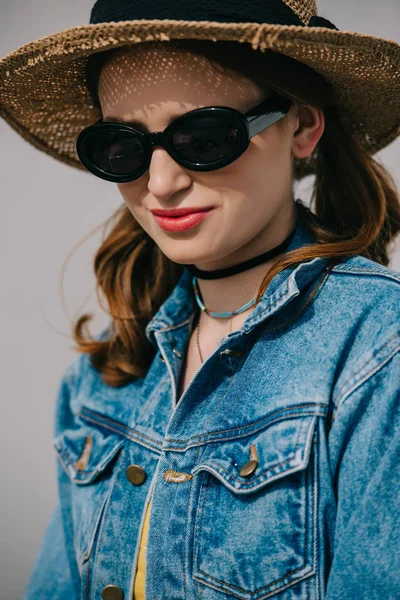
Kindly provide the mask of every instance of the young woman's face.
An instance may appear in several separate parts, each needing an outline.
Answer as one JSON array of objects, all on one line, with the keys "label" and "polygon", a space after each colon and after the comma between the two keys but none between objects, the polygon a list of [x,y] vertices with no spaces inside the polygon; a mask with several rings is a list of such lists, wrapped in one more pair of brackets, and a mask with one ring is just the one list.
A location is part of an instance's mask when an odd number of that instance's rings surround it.
[{"label": "young woman's face", "polygon": [[[161,147],[154,148],[149,170],[137,180],[117,185],[122,197],[134,217],[167,257],[180,264],[193,264],[202,269],[219,269],[263,252],[282,241],[280,231],[288,235],[287,227],[293,216],[292,169],[292,141],[297,122],[294,104],[285,119],[287,127],[282,127],[277,123],[252,138],[246,152],[229,165],[213,172],[192,171],[181,166]],[[229,106],[245,113],[267,97],[266,93],[255,83],[235,73],[221,74],[205,58],[170,47],[154,48],[140,47],[124,49],[109,60],[101,71],[98,91],[103,117],[116,117],[128,121],[141,121],[149,132],[164,130],[173,118],[188,111],[206,106]],[[150,210],[170,208],[215,207],[204,220],[193,227],[179,232],[166,231],[159,226]]]}]

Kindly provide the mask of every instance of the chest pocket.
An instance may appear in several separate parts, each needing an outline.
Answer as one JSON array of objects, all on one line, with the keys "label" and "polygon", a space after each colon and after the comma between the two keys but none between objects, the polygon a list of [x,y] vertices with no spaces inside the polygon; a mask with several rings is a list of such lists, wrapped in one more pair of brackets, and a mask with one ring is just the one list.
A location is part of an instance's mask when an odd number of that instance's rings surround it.
[{"label": "chest pocket", "polygon": [[74,528],[74,542],[76,555],[80,566],[89,558],[104,508],[112,488],[114,473],[111,465],[124,444],[124,438],[91,425],[83,425],[76,429],[65,430],[58,437],[54,438],[53,443],[62,466],[68,475],[71,483],[71,494],[70,498]]},{"label": "chest pocket", "polygon": [[206,450],[200,463],[190,472],[199,478],[193,542],[193,578],[201,583],[244,600],[268,598],[314,574],[316,557],[316,533],[317,477],[314,472],[315,458],[314,432],[318,416],[305,414],[295,417],[282,417],[262,430],[245,437],[212,443]]}]

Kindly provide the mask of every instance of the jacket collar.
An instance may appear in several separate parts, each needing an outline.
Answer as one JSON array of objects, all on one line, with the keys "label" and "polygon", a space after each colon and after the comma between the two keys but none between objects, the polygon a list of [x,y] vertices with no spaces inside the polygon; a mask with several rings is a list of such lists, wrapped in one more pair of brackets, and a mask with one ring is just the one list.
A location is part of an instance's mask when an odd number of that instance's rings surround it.
[{"label": "jacket collar", "polygon": [[[266,318],[284,306],[292,299],[300,294],[301,290],[327,268],[327,259],[318,257],[312,260],[284,270],[276,275],[265,292],[260,302],[250,314],[248,318],[244,323],[242,329],[245,333],[249,331]],[[192,276],[188,269],[184,269],[180,279],[170,295],[155,314],[146,327],[146,336],[153,345],[157,346],[154,335],[156,331],[176,328],[191,319],[198,309],[195,299],[192,286]],[[286,252],[308,245],[312,245],[316,243],[309,232],[299,220],[297,223],[295,233]]]}]

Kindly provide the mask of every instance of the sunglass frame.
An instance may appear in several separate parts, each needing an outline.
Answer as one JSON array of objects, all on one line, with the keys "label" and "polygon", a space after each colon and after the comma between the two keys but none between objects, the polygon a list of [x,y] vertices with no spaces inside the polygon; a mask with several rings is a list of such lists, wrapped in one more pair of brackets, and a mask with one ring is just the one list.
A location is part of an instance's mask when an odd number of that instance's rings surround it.
[{"label": "sunglass frame", "polygon": [[[82,130],[76,139],[76,150],[80,161],[91,173],[105,180],[116,183],[131,182],[141,177],[149,167],[153,148],[162,146],[178,164],[185,168],[196,171],[213,171],[224,167],[232,163],[243,154],[249,145],[251,139],[284,117],[289,111],[293,101],[285,96],[273,92],[271,96],[246,113],[244,114],[234,108],[225,106],[212,106],[195,109],[177,117],[162,131],[148,133],[141,131],[130,124],[111,121],[104,122],[102,119]],[[231,152],[214,161],[201,163],[188,160],[178,152],[172,142],[172,137],[179,127],[186,124],[194,117],[199,116],[213,117],[218,116],[229,121],[238,131],[238,139]],[[141,168],[123,175],[112,174],[95,165],[90,157],[88,147],[92,136],[110,130],[116,132],[127,132],[132,133],[143,143],[144,153],[144,159]]]}]

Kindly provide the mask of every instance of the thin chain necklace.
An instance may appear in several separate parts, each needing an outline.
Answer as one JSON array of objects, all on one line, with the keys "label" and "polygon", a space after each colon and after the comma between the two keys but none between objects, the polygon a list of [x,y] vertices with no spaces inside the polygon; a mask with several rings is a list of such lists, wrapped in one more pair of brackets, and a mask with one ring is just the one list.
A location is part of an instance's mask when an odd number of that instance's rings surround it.
[{"label": "thin chain necklace", "polygon": [[[237,265],[214,271],[203,271],[192,265],[186,265],[192,274],[192,284],[197,304],[202,312],[206,312],[209,316],[221,319],[231,317],[229,332],[232,333],[232,325],[233,317],[243,312],[255,304],[257,298],[254,298],[236,310],[227,312],[217,312],[207,309],[202,300],[199,285],[196,279],[218,279],[246,271],[259,264],[264,263],[279,255],[287,249],[297,228],[295,227],[283,242],[260,255]],[[201,352],[199,339],[200,335],[200,322],[201,312],[197,324],[197,336],[196,334],[197,346],[201,362],[204,362]]]},{"label": "thin chain necklace", "polygon": [[[264,263],[273,258],[286,251],[296,231],[296,226],[292,231],[286,238],[286,239],[277,246],[258,256],[233,266],[213,271],[204,271],[199,269],[193,265],[187,265],[188,268],[192,275],[192,283],[196,301],[201,311],[205,312],[213,317],[220,318],[224,318],[231,317],[230,326],[230,333],[232,329],[232,321],[234,316],[243,312],[256,303],[256,297],[235,311],[223,312],[217,312],[208,310],[201,299],[201,293],[198,284],[197,278],[206,279],[218,279],[245,271],[259,264]],[[199,341],[201,312],[197,324],[197,346],[201,362],[204,362],[201,352]]]},{"label": "thin chain necklace", "polygon": [[[256,297],[235,311],[220,313],[215,312],[207,309],[202,301],[201,296],[196,277],[193,277],[192,282],[194,290],[197,303],[201,311],[215,317],[222,318],[231,317],[230,324],[230,328],[229,332],[233,331],[232,330],[232,325],[233,317],[243,312],[254,304],[256,300]],[[197,329],[196,337],[198,350],[201,362],[202,364],[204,361],[201,351],[199,342],[200,328],[200,319],[201,313],[200,313],[196,329]]]},{"label": "thin chain necklace", "polygon": [[[200,318],[199,318],[196,329],[197,329],[197,336],[196,334],[197,344],[198,350],[201,362],[202,364],[204,361],[201,352],[200,346],[199,344],[200,326]],[[229,332],[233,331],[232,330],[232,326],[233,316],[230,321],[230,328]]]}]

